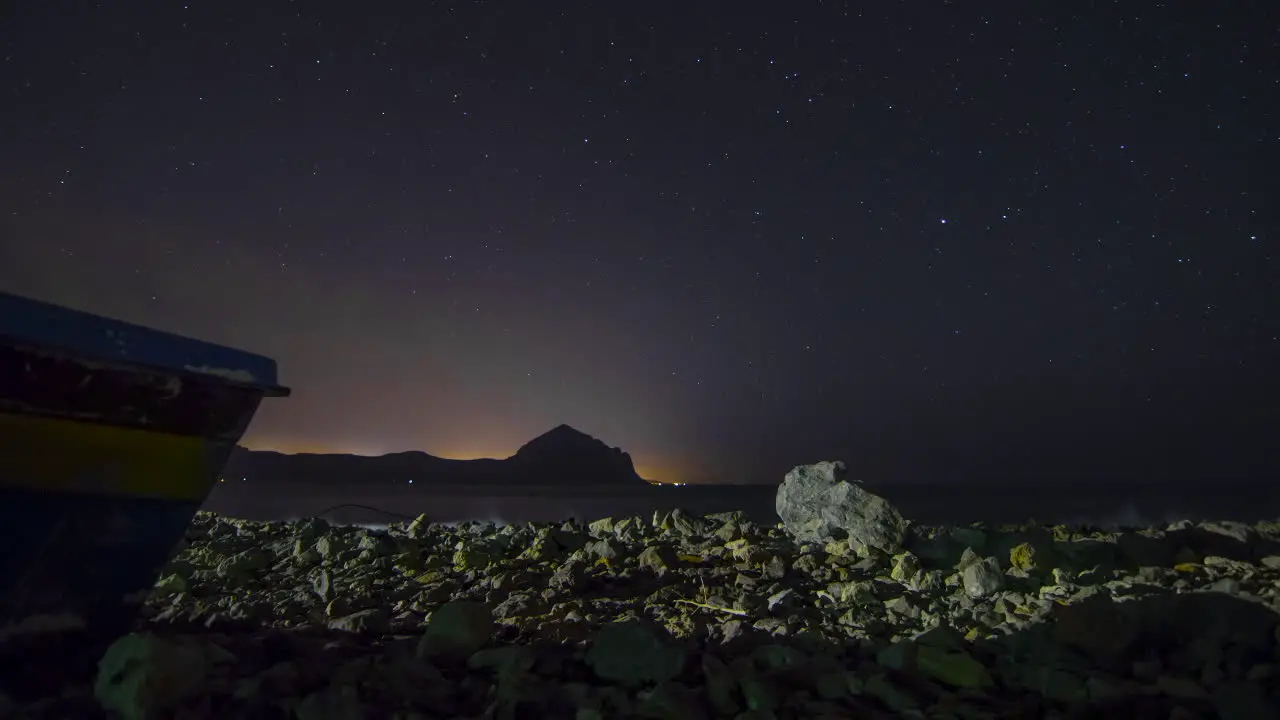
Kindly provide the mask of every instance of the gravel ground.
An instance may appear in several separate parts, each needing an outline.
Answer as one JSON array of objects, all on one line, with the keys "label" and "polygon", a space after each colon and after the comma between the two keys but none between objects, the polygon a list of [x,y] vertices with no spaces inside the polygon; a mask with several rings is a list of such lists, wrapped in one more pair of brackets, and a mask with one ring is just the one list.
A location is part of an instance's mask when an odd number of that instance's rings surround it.
[{"label": "gravel ground", "polygon": [[39,718],[494,718],[652,718],[682,720],[705,718],[1132,718],[1253,720],[1280,716],[1280,523],[1179,523],[1162,528],[1107,530],[1065,526],[927,527],[900,521],[866,493],[845,500],[877,510],[862,519],[875,525],[873,542],[853,520],[842,531],[780,511],[787,523],[757,526],[734,512],[703,517],[676,512],[575,523],[438,525],[424,517],[378,530],[321,521],[251,522],[201,513],[141,609],[137,631],[117,641],[101,660],[96,684],[23,706],[0,699],[0,715]]}]

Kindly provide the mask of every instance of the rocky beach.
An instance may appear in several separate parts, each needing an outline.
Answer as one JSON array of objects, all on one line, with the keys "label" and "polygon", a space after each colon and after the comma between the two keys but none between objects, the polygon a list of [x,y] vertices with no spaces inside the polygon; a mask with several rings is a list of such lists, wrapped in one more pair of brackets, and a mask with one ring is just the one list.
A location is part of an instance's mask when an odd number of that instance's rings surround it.
[{"label": "rocky beach", "polygon": [[588,522],[444,525],[424,516],[380,530],[311,520],[256,523],[201,512],[149,596],[138,599],[138,626],[100,658],[96,683],[41,699],[0,698],[0,717],[227,718],[567,719],[652,718],[661,720],[807,718],[1130,718],[1251,720],[1280,716],[1280,522],[1181,522],[1149,528],[1024,525],[925,526],[905,519],[893,505],[846,478],[841,463],[819,463],[794,469],[778,488],[776,525],[757,524],[734,512],[700,516],[677,511]]}]

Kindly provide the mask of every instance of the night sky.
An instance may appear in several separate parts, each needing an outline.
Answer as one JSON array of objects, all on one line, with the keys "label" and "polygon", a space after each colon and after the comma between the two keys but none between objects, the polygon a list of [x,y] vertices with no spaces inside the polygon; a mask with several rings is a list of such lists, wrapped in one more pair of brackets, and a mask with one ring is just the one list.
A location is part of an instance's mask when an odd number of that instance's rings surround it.
[{"label": "night sky", "polygon": [[244,442],[253,448],[374,453],[418,449],[449,457],[506,456],[535,435],[564,422],[631,452],[643,476],[697,482],[777,481],[795,464],[843,458],[857,477],[898,482],[1276,479],[1280,426],[1280,209],[1280,7],[1275,3],[642,2],[47,2],[6,3],[0,26],[0,288],[274,356],[294,397],[265,402]]}]

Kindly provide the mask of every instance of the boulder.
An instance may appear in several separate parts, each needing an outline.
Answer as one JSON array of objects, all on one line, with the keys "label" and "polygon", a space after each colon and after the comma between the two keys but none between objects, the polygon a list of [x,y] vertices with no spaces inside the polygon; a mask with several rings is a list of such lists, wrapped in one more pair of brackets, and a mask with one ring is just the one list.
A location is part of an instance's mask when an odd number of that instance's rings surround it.
[{"label": "boulder", "polygon": [[585,661],[600,678],[631,686],[638,686],[646,682],[653,683],[671,679],[680,673],[686,662],[686,653],[679,647],[664,640],[661,634],[648,624],[636,619],[606,624],[595,634],[594,641],[585,656]]},{"label": "boulder", "polygon": [[901,549],[907,532],[907,524],[898,510],[886,500],[865,490],[860,484],[846,480],[846,465],[839,461],[825,461],[814,464],[798,466],[787,474],[776,495],[776,510],[787,530],[801,542],[820,542],[845,537],[853,544],[877,548],[893,554]]},{"label": "boulder", "polygon": [[134,633],[124,636],[111,645],[99,663],[99,671],[92,691],[103,707],[128,720],[141,720],[170,712],[186,700],[201,693],[210,669],[223,653],[215,646],[204,646],[190,639],[170,640],[148,633]]}]

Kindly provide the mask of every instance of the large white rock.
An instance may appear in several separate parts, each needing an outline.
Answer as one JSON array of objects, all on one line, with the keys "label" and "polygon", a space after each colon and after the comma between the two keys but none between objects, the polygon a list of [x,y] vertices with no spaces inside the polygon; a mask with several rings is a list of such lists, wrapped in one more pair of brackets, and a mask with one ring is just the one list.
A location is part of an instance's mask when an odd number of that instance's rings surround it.
[{"label": "large white rock", "polygon": [[853,544],[875,547],[890,553],[901,549],[907,531],[907,524],[898,510],[886,500],[845,479],[846,467],[842,461],[825,461],[814,464],[798,466],[788,473],[778,490],[775,503],[776,511],[788,531],[801,542],[822,542],[835,538],[838,530],[843,532]]}]

